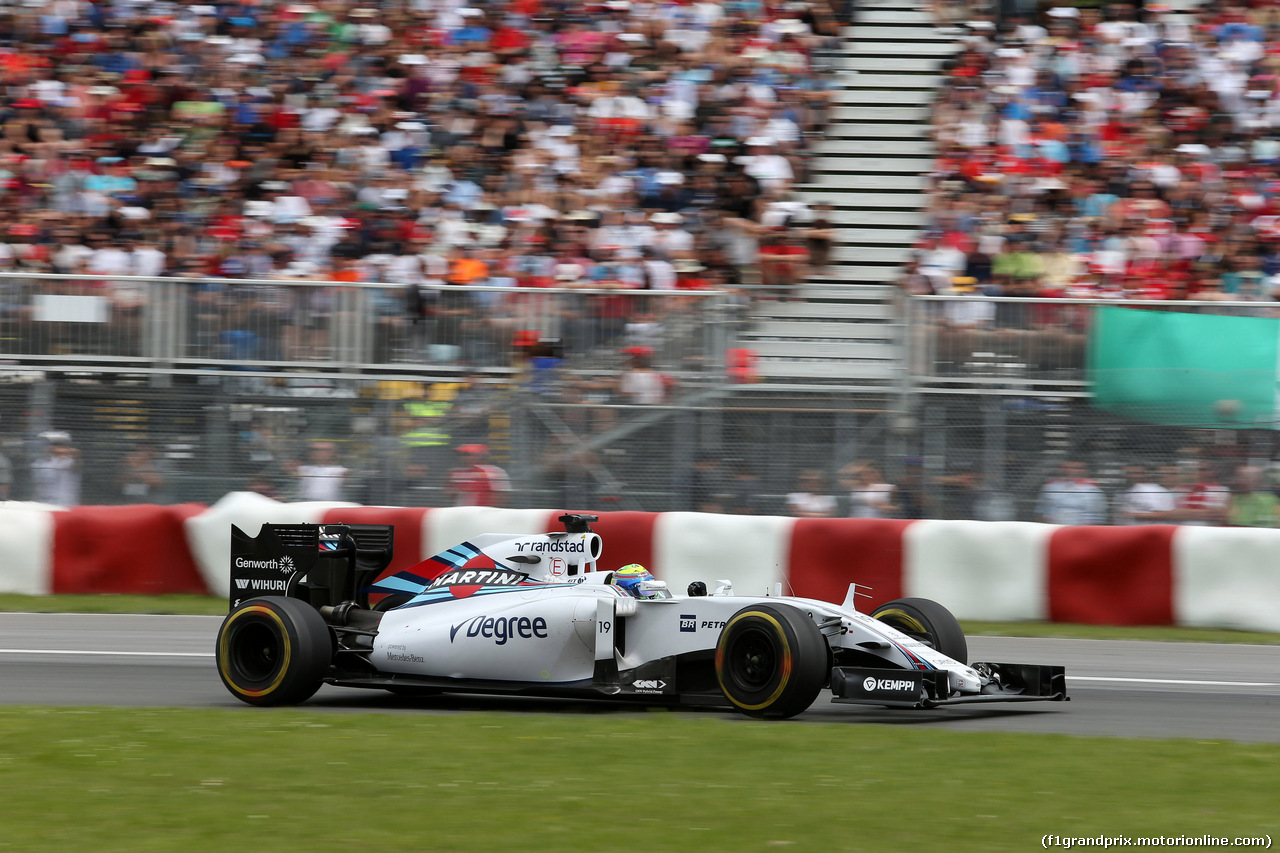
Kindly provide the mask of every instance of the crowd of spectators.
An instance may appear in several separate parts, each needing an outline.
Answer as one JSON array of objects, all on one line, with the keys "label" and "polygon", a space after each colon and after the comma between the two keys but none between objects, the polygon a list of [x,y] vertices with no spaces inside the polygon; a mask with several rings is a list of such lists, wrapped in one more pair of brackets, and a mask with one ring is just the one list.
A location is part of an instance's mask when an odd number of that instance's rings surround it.
[{"label": "crowd of spectators", "polygon": [[[387,0],[366,6],[348,0],[227,2],[33,0],[0,8],[0,271],[390,282],[421,289],[408,301],[415,316],[455,311],[437,296],[448,284],[656,289],[792,284],[805,273],[809,237],[820,256],[830,240],[822,214],[809,234],[809,213],[792,189],[805,176],[806,151],[827,120],[830,84],[813,54],[837,38],[839,24],[827,0],[701,2],[634,0]],[[284,346],[305,358],[332,309],[328,297],[287,289],[309,318]],[[194,290],[210,315],[229,310],[237,288],[212,284]],[[136,311],[149,298],[145,287],[106,287],[117,312]],[[62,293],[68,284],[51,282],[41,288]]]},{"label": "crowd of spectators", "polygon": [[1268,470],[1253,464],[1226,465],[1203,459],[1187,458],[1180,462],[1154,466],[1137,463],[1127,464],[1110,494],[1088,476],[1087,465],[1078,461],[1063,462],[1057,475],[1043,485],[1037,505],[1038,520],[1060,524],[1174,524],[1200,526],[1280,527],[1280,502],[1275,485],[1268,483]]},{"label": "crowd of spectators", "polygon": [[[1280,285],[1280,21],[1271,5],[1209,0],[1187,15],[1154,2],[1139,9],[1124,1],[1096,8],[1068,6],[1047,9],[1039,19],[976,12],[958,27],[959,53],[946,63],[931,123],[937,147],[926,227],[902,282],[908,292],[1060,297],[1274,301]],[[1081,317],[1064,312],[1011,313],[1003,319],[988,311],[956,318],[957,324],[1048,325]]]},{"label": "crowd of spectators", "polygon": [[946,474],[926,475],[919,457],[907,458],[898,483],[886,482],[877,465],[865,459],[845,465],[838,473],[836,489],[829,488],[823,471],[804,468],[797,477],[795,490],[785,496],[785,513],[796,517],[923,518],[994,521],[1024,520],[1066,525],[1123,525],[1168,524],[1201,526],[1280,527],[1280,468],[1186,456],[1183,461],[1157,465],[1132,462],[1095,479],[1086,463],[1079,460],[1064,460],[1020,512],[1014,498],[988,489],[978,468],[959,465]]}]

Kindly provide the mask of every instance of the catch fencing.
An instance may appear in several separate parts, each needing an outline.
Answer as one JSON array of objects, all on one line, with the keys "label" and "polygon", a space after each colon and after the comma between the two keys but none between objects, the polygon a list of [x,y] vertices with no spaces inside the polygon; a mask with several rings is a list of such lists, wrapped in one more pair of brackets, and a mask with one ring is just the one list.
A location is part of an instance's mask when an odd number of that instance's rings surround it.
[{"label": "catch fencing", "polygon": [[1108,308],[1130,309],[1151,314],[1235,317],[1263,319],[1280,318],[1280,306],[1272,301],[1221,300],[1217,301],[993,297],[973,295],[912,296],[899,306],[908,353],[906,368],[912,390],[971,388],[988,388],[994,393],[1057,392],[1076,395],[1086,393],[1088,347],[1098,309]]},{"label": "catch fencing", "polygon": [[[909,300],[900,327],[909,352],[897,382],[882,389],[854,391],[834,385],[751,383],[726,371],[724,355],[748,318],[733,297],[720,293],[627,293],[628,305],[603,311],[590,300],[619,298],[614,292],[454,288],[411,311],[406,287],[335,284],[327,326],[309,329],[307,292],[319,283],[99,279],[147,286],[147,298],[122,315],[108,294],[59,293],[72,277],[0,276],[0,450],[11,462],[13,498],[34,497],[33,464],[45,455],[49,431],[66,433],[80,454],[82,504],[213,502],[227,492],[248,488],[289,500],[300,496],[297,466],[308,462],[313,441],[332,441],[343,473],[339,498],[370,505],[444,506],[448,472],[465,461],[455,448],[481,442],[511,478],[510,507],[790,514],[801,475],[812,472],[837,515],[856,514],[860,478],[898,486],[888,513],[911,517],[1035,520],[1038,492],[1063,460],[1080,460],[1112,502],[1128,485],[1125,468],[1137,461],[1174,486],[1196,475],[1195,463],[1206,460],[1226,486],[1242,464],[1270,467],[1278,452],[1272,423],[1161,424],[1096,408],[1085,380],[1085,344],[1094,301],[929,297]],[[631,365],[623,349],[648,353],[662,383],[662,403],[638,402],[620,386]],[[1276,308],[1255,302],[1176,305],[1177,310],[1271,314]],[[228,349],[231,331],[257,336],[256,356]],[[990,318],[960,329],[950,318],[966,314]],[[138,469],[151,466],[161,475],[143,489]],[[105,300],[46,305],[50,295]],[[289,347],[307,342],[321,346],[307,359]],[[1002,304],[1042,319],[1023,325]],[[457,316],[440,307],[457,297],[465,307]],[[283,306],[274,315],[254,307],[262,300]],[[1176,306],[1110,302],[1166,312]]]},{"label": "catch fencing", "polygon": [[13,364],[101,372],[128,370],[166,377],[180,372],[228,370],[259,374],[282,370],[356,374],[430,371],[440,375],[478,369],[497,373],[517,371],[532,357],[619,362],[619,349],[643,346],[653,361],[685,375],[719,368],[727,334],[742,306],[722,292],[414,285],[274,279],[164,278],[0,273],[0,355]]},{"label": "catch fencing", "polygon": [[[876,480],[900,486],[894,516],[1035,521],[1038,492],[1064,459],[1080,460],[1112,500],[1126,487],[1125,467],[1139,461],[1176,485],[1194,477],[1196,459],[1211,460],[1227,485],[1237,465],[1253,462],[1270,465],[1277,453],[1275,431],[1184,428],[1139,423],[1099,412],[1081,398],[978,394],[930,394],[915,414],[901,414],[893,397],[846,399],[840,393],[773,394],[764,387],[728,386],[682,395],[680,404],[647,406],[580,400],[580,390],[545,394],[509,381],[304,380],[263,393],[244,389],[221,377],[166,388],[71,377],[45,377],[29,383],[0,385],[0,448],[13,465],[13,498],[33,497],[32,466],[45,450],[40,434],[64,430],[79,451],[83,472],[81,503],[213,502],[230,490],[254,489],[286,500],[300,497],[296,465],[307,463],[311,441],[334,441],[337,464],[348,469],[337,497],[366,505],[442,506],[449,470],[465,462],[457,446],[482,442],[511,479],[510,506],[653,511],[693,510],[776,515],[792,514],[787,499],[804,471],[818,472],[817,490],[836,498],[834,514],[856,513],[850,497],[858,468],[867,461],[880,467]],[[139,448],[151,449],[163,484],[140,491],[134,466]],[[435,399],[448,404],[443,415],[423,414],[420,401]]]}]

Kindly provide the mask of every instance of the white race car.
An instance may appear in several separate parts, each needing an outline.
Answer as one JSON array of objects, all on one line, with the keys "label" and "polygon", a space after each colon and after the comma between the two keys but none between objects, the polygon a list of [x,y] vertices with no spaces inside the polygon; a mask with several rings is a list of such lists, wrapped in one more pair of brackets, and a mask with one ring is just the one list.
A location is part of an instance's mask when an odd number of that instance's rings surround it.
[{"label": "white race car", "polygon": [[[711,593],[699,582],[679,597],[638,566],[599,572],[601,538],[589,529],[594,516],[563,515],[564,532],[535,535],[485,534],[374,583],[393,557],[393,527],[376,525],[264,525],[257,538],[232,527],[231,610],[219,630],[216,653],[219,674],[232,695],[253,705],[302,703],[325,683],[425,696],[443,691],[632,699],[646,703],[728,704],[753,717],[787,718],[805,711],[826,687],[838,702],[921,708],[963,703],[1067,699],[1063,666],[967,662],[966,642],[959,624],[946,608],[928,599],[906,598],[884,604],[868,616],[855,608],[856,584],[841,604],[783,596],[738,596],[724,580]],[[385,596],[371,607],[371,593]]]}]

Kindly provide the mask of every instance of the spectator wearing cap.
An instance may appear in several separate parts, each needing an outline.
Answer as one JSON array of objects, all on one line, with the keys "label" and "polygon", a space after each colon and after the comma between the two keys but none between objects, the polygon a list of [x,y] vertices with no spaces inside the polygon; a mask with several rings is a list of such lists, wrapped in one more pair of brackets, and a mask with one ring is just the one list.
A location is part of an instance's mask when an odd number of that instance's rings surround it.
[{"label": "spectator wearing cap", "polygon": [[44,447],[43,454],[31,463],[32,472],[33,498],[36,502],[66,507],[79,506],[81,490],[81,466],[79,449],[72,444],[70,434],[58,431],[43,433]]},{"label": "spectator wearing cap", "polygon": [[[1036,251],[1034,236],[1021,228],[1029,214],[1016,214],[1010,220],[1011,230],[1006,235],[1000,251],[992,260],[992,275],[1001,295],[1012,296],[1037,296],[1044,271],[1043,257]],[[1004,326],[1025,327],[1029,314],[1025,305],[1014,303],[1000,303],[997,308],[997,323]]]},{"label": "spectator wearing cap", "polygon": [[823,518],[835,516],[837,508],[837,499],[824,488],[824,477],[821,471],[814,469],[808,469],[798,472],[795,490],[786,496],[786,510],[790,515],[803,518]]},{"label": "spectator wearing cap", "polygon": [[666,402],[670,388],[676,380],[656,370],[652,364],[654,349],[647,346],[629,346],[622,351],[627,358],[627,366],[618,378],[617,391],[627,403],[634,405],[658,405]]},{"label": "spectator wearing cap", "polygon": [[964,274],[968,260],[964,252],[951,242],[945,242],[932,233],[920,239],[918,244],[919,256],[918,270],[930,279],[934,290],[939,292],[945,289],[955,277]]},{"label": "spectator wearing cap", "polygon": [[295,463],[291,466],[296,480],[296,492],[298,500],[307,501],[338,501],[343,500],[350,470],[337,461],[337,445],[330,441],[315,441],[309,446],[307,462]]},{"label": "spectator wearing cap", "polygon": [[158,248],[150,230],[140,230],[127,233],[132,256],[130,265],[134,275],[146,277],[158,277],[164,275],[167,270],[168,262],[166,254]]},{"label": "spectator wearing cap", "polygon": [[1083,461],[1069,460],[1060,463],[1058,475],[1046,482],[1041,490],[1037,506],[1037,513],[1040,520],[1046,523],[1069,525],[1091,525],[1102,524],[1107,521],[1107,503],[1105,495],[1095,482],[1087,478],[1087,467]]},{"label": "spectator wearing cap", "polygon": [[[1247,239],[1270,229],[1272,191],[1263,178],[1276,147],[1264,131],[1278,121],[1272,108],[1276,76],[1262,44],[1268,36],[1235,7],[1205,10],[1196,28],[1157,3],[1147,7],[1141,20],[1130,4],[1112,4],[1103,20],[1094,9],[1054,8],[1047,13],[1047,36],[1034,21],[1012,22],[1008,36],[965,38],[969,52],[951,71],[935,112],[942,141],[965,140],[970,151],[967,163],[944,145],[938,171],[944,177],[963,175],[962,199],[982,204],[999,193],[1010,213],[1036,218],[1033,228],[1010,227],[1011,235],[1061,229],[1065,249],[1074,256],[1074,291],[1177,298],[1203,284],[1210,295],[1236,286],[1236,277],[1255,270],[1266,253]],[[985,128],[998,121],[1011,152],[991,150]],[[1064,209],[1060,184],[1066,186],[1072,205]],[[1191,274],[1191,264],[1211,266]],[[992,70],[979,79],[985,60]],[[1030,71],[1035,85],[1025,86]]]},{"label": "spectator wearing cap", "polygon": [[901,508],[895,486],[885,482],[878,467],[870,460],[859,460],[850,463],[841,468],[839,482],[848,492],[848,516],[858,518],[885,518],[898,516]]},{"label": "spectator wearing cap", "polygon": [[645,241],[646,232],[626,222],[622,211],[618,209],[605,210],[601,225],[592,232],[592,247],[596,252],[619,253],[624,257],[636,257]]},{"label": "spectator wearing cap", "polygon": [[[526,221],[534,224],[594,203],[637,211],[643,204],[688,217],[696,194],[700,211],[722,203],[734,217],[756,222],[754,189],[740,193],[739,164],[727,161],[744,138],[767,135],[784,144],[815,128],[808,98],[825,90],[807,59],[824,10],[784,9],[757,16],[748,8],[701,3],[660,9],[614,0],[598,13],[574,1],[556,22],[525,4],[500,15],[471,7],[422,10],[357,6],[345,0],[335,6],[193,6],[135,28],[100,24],[144,21],[133,7],[58,6],[68,37],[51,38],[57,28],[22,30],[16,46],[32,55],[50,56],[50,66],[11,86],[10,102],[24,127],[25,176],[49,179],[58,209],[89,214],[77,227],[114,234],[122,227],[145,232],[152,221],[164,237],[158,247],[187,275],[226,276],[254,269],[267,255],[241,239],[285,246],[300,263],[325,263],[342,230],[358,230],[363,254],[389,239],[377,226],[390,197],[367,190],[401,187],[440,193],[462,213],[484,204],[535,211]],[[390,202],[432,232],[442,251],[475,241],[490,255],[497,245],[482,235],[435,227],[440,200],[411,192]],[[726,178],[696,186],[699,156],[716,156]],[[549,229],[533,257],[550,258],[557,236]],[[511,227],[509,222],[475,221],[476,227]],[[138,156],[133,165],[96,159]],[[762,160],[764,182],[780,181]],[[348,53],[359,50],[363,61],[344,65]],[[418,174],[422,156],[439,158]],[[157,39],[175,49],[156,54]],[[749,54],[761,60],[751,68],[741,58]],[[263,187],[278,180],[292,188]]]},{"label": "spectator wearing cap", "polygon": [[707,267],[694,259],[685,259],[675,262],[675,270],[677,275],[676,290],[705,290],[711,288],[711,282],[706,278]]},{"label": "spectator wearing cap", "polygon": [[693,249],[693,236],[683,228],[684,218],[680,213],[658,211],[649,218],[653,228],[647,238],[646,247],[659,255],[668,259],[675,259],[689,256]]},{"label": "spectator wearing cap", "polygon": [[462,444],[456,448],[462,464],[448,472],[445,487],[445,497],[455,506],[480,506],[503,507],[509,505],[511,489],[510,479],[502,468],[488,461],[489,450],[485,444]]},{"label": "spectator wearing cap", "polygon": [[672,261],[651,249],[644,249],[642,256],[642,289],[657,290],[672,290],[676,288],[677,276],[675,265]]},{"label": "spectator wearing cap", "polygon": [[762,136],[747,139],[749,153],[744,169],[744,173],[757,180],[763,189],[788,192],[794,179],[794,171],[788,159],[775,151],[776,144],[773,138]]}]

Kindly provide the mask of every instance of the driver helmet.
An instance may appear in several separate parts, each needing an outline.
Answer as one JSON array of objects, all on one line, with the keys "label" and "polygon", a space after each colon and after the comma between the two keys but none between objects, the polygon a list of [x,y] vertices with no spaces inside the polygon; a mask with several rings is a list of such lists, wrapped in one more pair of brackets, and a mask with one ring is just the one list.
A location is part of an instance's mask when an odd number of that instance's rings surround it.
[{"label": "driver helmet", "polygon": [[659,590],[640,590],[640,584],[644,581],[655,580],[654,576],[643,566],[639,564],[629,564],[614,571],[610,582],[632,597],[646,599],[657,598],[661,595]]}]

